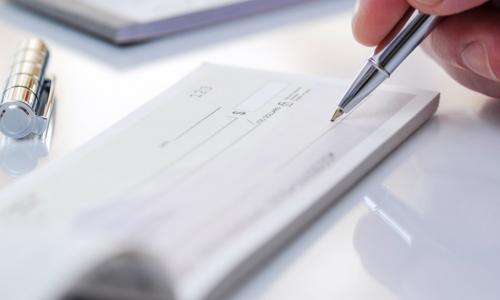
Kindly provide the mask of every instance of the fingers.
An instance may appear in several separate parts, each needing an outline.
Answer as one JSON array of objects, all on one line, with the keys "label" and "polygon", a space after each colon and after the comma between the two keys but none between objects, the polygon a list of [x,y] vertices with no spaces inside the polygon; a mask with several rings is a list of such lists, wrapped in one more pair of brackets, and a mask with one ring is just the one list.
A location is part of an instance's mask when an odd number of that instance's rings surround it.
[{"label": "fingers", "polygon": [[370,46],[377,45],[386,36],[402,17],[410,5],[426,13],[437,15],[447,15],[456,14],[479,6],[487,2],[487,0],[358,0],[357,8],[353,18],[353,23],[352,25],[355,38],[361,43]]},{"label": "fingers", "polygon": [[450,65],[442,64],[442,67],[458,82],[464,86],[470,89],[481,93],[489,96],[496,99],[500,99],[500,82],[496,81],[485,78],[481,76],[476,73]]},{"label": "fingers", "polygon": [[464,13],[446,18],[425,42],[424,47],[428,53],[440,63],[453,77],[466,86],[494,97],[500,97],[500,9],[487,5]]},{"label": "fingers", "polygon": [[359,0],[356,11],[354,15],[352,24],[354,36],[359,42],[368,46],[374,46],[384,39],[401,18],[409,7],[409,4],[404,0]]},{"label": "fingers", "polygon": [[353,29],[356,39],[365,45],[374,46],[381,42],[397,23],[408,8],[409,4],[429,13],[441,15],[453,14],[445,19],[426,42],[426,50],[458,81],[469,88],[500,99],[500,9],[496,8],[500,6],[500,0],[494,0],[489,4],[483,5],[487,0],[359,0],[358,7],[353,19]]}]

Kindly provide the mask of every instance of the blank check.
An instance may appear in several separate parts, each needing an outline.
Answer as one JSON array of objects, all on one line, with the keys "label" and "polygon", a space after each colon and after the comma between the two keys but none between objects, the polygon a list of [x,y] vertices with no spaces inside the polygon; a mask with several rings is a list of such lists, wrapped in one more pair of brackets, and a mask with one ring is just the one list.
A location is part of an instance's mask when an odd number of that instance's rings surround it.
[{"label": "blank check", "polygon": [[136,241],[153,246],[168,269],[176,297],[180,299],[201,299],[226,285],[228,278],[244,272],[246,264],[254,264],[272,253],[288,238],[323,211],[431,116],[438,105],[438,93],[386,87],[376,91],[369,99],[344,119],[334,123],[330,122],[331,115],[347,86],[346,82],[309,76],[284,74],[205,64],[174,86],[74,153],[21,180],[4,190],[0,197],[0,227],[44,228],[49,231],[72,235],[95,235]]}]

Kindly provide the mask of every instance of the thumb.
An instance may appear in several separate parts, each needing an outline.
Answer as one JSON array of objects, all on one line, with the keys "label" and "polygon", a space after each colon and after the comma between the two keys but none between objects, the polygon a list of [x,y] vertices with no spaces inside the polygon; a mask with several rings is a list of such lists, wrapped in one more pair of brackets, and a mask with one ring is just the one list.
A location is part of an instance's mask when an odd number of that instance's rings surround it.
[{"label": "thumb", "polygon": [[490,5],[488,5],[457,15],[451,16],[444,20],[427,41],[427,48],[436,59],[444,64],[471,71],[472,72],[487,79],[500,82],[500,10]]}]

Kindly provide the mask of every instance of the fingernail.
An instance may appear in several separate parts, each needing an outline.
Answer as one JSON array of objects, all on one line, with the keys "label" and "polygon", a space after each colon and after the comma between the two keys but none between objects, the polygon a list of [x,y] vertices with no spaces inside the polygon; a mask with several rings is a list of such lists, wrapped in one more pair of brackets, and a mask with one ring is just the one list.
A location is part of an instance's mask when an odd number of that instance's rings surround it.
[{"label": "fingernail", "polygon": [[442,2],[444,0],[415,0],[415,2],[417,2],[421,4],[421,5],[428,6],[436,6]]},{"label": "fingernail", "polygon": [[360,4],[359,0],[357,1],[356,1],[353,12],[352,17],[352,23],[354,23],[355,22],[357,17],[359,13]]},{"label": "fingernail", "polygon": [[354,5],[353,13],[356,14],[359,12],[360,5],[360,1],[359,0],[355,2],[355,7]]},{"label": "fingernail", "polygon": [[498,79],[493,70],[490,62],[487,50],[484,44],[480,42],[474,42],[467,45],[461,54],[462,61],[465,66],[472,71],[486,78],[494,80],[498,80]]}]

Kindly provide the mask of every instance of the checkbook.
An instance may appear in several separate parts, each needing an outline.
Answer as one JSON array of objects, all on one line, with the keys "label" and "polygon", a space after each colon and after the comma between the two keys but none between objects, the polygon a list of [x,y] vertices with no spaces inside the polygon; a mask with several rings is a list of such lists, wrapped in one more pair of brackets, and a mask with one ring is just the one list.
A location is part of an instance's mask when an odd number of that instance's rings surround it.
[{"label": "checkbook", "polygon": [[116,44],[130,44],[149,40],[154,38],[229,20],[239,18],[304,2],[310,2],[315,0],[69,0],[9,0],[12,2],[103,38]]},{"label": "checkbook", "polygon": [[32,300],[49,299],[163,299],[173,300],[221,299],[246,279],[250,273],[282,247],[307,224],[327,209],[365,174],[432,116],[438,105],[439,94],[435,92],[387,87],[379,89],[354,111],[339,122],[330,122],[331,114],[349,83],[340,80],[310,76],[285,74],[208,64],[204,64],[184,79],[73,153],[38,170],[8,186],[0,195],[0,260],[2,265],[0,299]]}]

